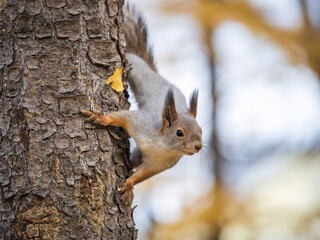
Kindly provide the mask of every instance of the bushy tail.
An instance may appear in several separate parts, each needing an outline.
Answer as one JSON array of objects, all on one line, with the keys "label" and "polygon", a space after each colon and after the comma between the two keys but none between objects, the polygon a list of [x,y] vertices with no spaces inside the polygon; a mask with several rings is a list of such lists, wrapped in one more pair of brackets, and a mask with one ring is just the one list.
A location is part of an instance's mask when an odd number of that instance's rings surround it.
[{"label": "bushy tail", "polygon": [[147,38],[148,33],[146,25],[144,20],[138,12],[127,4],[123,7],[124,19],[124,23],[123,30],[124,28],[125,37],[127,45],[127,53],[133,53],[142,58],[152,69],[156,71],[156,67],[154,61],[152,51],[148,45]]}]

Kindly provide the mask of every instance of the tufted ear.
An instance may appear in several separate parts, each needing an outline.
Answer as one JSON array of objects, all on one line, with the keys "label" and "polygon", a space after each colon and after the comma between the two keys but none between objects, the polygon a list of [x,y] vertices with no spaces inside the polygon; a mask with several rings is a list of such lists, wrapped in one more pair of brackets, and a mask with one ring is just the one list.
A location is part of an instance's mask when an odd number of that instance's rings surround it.
[{"label": "tufted ear", "polygon": [[189,113],[195,118],[196,118],[197,112],[198,96],[198,89],[195,89],[192,94],[190,98],[190,104]]},{"label": "tufted ear", "polygon": [[178,119],[178,114],[176,110],[175,103],[174,95],[172,89],[169,89],[166,96],[165,101],[165,102],[162,114],[162,124],[160,132],[164,133],[164,131],[167,126],[170,127],[174,121]]}]

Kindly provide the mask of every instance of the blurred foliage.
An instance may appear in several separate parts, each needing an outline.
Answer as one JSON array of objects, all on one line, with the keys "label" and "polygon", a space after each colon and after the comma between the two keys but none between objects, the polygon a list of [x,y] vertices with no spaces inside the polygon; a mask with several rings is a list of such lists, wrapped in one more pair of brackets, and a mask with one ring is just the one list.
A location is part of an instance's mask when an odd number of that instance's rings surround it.
[{"label": "blurred foliage", "polygon": [[[225,209],[225,206],[230,205],[231,195],[229,198],[223,188],[220,187],[216,184],[214,189],[207,195],[201,199],[191,207],[185,209],[184,215],[183,219],[179,222],[171,224],[163,225],[155,222],[149,237],[149,238],[153,240],[157,240],[164,239],[168,240],[189,239],[202,240],[211,239],[215,239],[219,231],[219,225],[217,225],[218,220],[224,215],[221,211]],[[236,206],[233,203],[232,206]]]},{"label": "blurred foliage", "polygon": [[268,37],[272,41],[280,46],[287,55],[290,62],[297,64],[300,63],[304,63],[310,66],[310,68],[320,76],[320,30],[312,25],[307,9],[305,0],[299,0],[301,7],[301,11],[303,22],[294,29],[285,29],[272,25],[265,20],[260,12],[246,0],[185,0],[183,1],[177,1],[173,3],[172,1],[166,1],[164,7],[167,12],[181,12],[190,14],[200,25],[204,34],[204,38],[211,38],[212,34],[218,26],[224,22],[232,20],[237,21],[245,25],[255,33]]},{"label": "blurred foliage", "polygon": [[[150,239],[155,240],[178,240],[182,239],[187,240],[212,240],[216,239],[223,240],[260,240],[290,239],[316,240],[320,239],[320,191],[315,191],[316,185],[320,180],[318,172],[320,168],[319,153],[312,155],[296,156],[282,156],[263,164],[255,170],[261,176],[255,177],[255,182],[251,183],[251,189],[245,194],[230,193],[218,183],[214,190],[191,206],[186,209],[182,220],[176,223],[164,225],[164,224],[155,223],[150,235]],[[277,171],[272,166],[275,161],[280,162]],[[267,173],[263,178],[261,172]]]},{"label": "blurred foliage", "polygon": [[[193,240],[211,240],[218,239],[226,240],[235,239],[239,240],[274,239],[307,239],[313,240],[320,239],[320,193],[312,192],[315,184],[320,182],[316,169],[320,169],[319,153],[312,157],[308,156],[301,156],[295,159],[289,159],[287,165],[283,165],[280,172],[260,180],[261,187],[257,182],[248,193],[240,196],[229,190],[223,180],[221,169],[224,160],[219,148],[219,143],[215,126],[213,126],[212,142],[215,179],[216,183],[211,192],[195,203],[185,209],[185,213],[181,221],[171,224],[164,224],[155,223],[150,232],[149,240],[176,240],[180,239]],[[301,24],[293,29],[286,29],[275,26],[267,22],[260,12],[247,0],[191,0],[169,1],[162,2],[166,12],[180,13],[188,13],[198,22],[203,34],[203,45],[208,61],[212,67],[210,71],[212,84],[212,99],[214,108],[213,115],[213,125],[216,121],[216,109],[219,98],[218,92],[215,88],[215,59],[214,46],[212,46],[212,37],[217,27],[227,21],[236,21],[245,25],[256,35],[265,37],[279,46],[285,53],[292,64],[304,64],[308,66],[320,77],[320,31],[311,22],[307,9],[307,4],[305,0],[299,0],[302,19]],[[272,172],[274,161],[265,166],[265,170]],[[260,175],[253,180],[258,181]]]}]

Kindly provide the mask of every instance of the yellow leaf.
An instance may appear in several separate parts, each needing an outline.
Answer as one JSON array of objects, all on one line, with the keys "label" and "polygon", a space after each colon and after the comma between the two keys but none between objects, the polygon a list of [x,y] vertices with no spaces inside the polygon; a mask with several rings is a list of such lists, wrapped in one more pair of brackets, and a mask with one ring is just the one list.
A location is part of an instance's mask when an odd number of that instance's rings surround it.
[{"label": "yellow leaf", "polygon": [[120,67],[118,68],[117,68],[115,72],[114,72],[112,76],[110,76],[106,83],[107,84],[113,83],[111,85],[112,88],[118,92],[122,92],[124,89],[123,83],[122,80],[122,68]]}]

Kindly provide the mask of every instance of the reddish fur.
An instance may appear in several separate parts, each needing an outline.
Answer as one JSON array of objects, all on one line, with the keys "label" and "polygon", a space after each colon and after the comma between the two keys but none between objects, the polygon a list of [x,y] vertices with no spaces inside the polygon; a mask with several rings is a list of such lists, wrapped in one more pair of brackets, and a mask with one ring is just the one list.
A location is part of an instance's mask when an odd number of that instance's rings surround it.
[{"label": "reddish fur", "polygon": [[127,189],[132,189],[134,185],[135,185],[151,177],[155,174],[153,170],[147,167],[143,167],[136,172],[130,177],[126,180],[125,187]]},{"label": "reddish fur", "polygon": [[118,127],[121,127],[127,130],[128,130],[129,126],[129,122],[128,121],[125,117],[121,116],[117,116],[116,112],[115,114],[112,113],[105,116],[101,115],[101,113],[99,112],[93,112],[85,110],[80,111],[85,115],[90,117],[87,120],[87,121],[106,126],[110,125]]},{"label": "reddish fur", "polygon": [[124,117],[119,117],[121,116],[115,117],[117,116],[112,116],[112,114],[110,114],[106,116],[108,118],[109,124],[110,125],[124,128],[125,129],[128,131],[129,127],[129,123],[127,119]]},{"label": "reddish fur", "polygon": [[126,205],[130,205],[132,203],[133,197],[133,186],[155,175],[155,172],[149,168],[147,167],[142,167],[130,177],[126,180],[125,186],[120,190],[124,192],[121,198],[121,199]]}]

